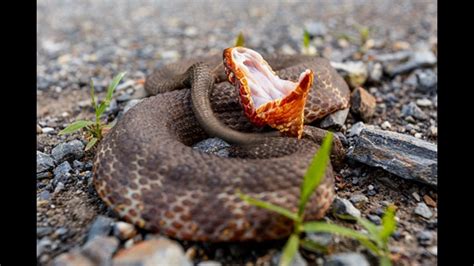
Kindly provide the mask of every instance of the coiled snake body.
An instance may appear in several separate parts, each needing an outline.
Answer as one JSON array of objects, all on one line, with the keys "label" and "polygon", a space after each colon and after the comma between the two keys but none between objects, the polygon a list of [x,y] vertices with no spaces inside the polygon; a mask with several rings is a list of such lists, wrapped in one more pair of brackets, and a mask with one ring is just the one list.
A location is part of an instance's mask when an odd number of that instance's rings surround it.
[{"label": "coiled snake body", "polygon": [[[229,159],[195,150],[191,146],[197,142],[209,137],[206,128],[199,121],[192,103],[193,95],[189,87],[198,92],[211,83],[209,99],[215,118],[232,131],[247,132],[249,138],[258,137],[260,129],[252,125],[244,115],[240,105],[238,92],[225,78],[221,55],[185,60],[161,68],[148,77],[145,86],[146,90],[153,95],[129,110],[107,135],[99,146],[94,163],[94,184],[99,196],[123,218],[143,228],[184,240],[221,242],[228,241],[265,240],[283,238],[292,231],[291,221],[284,217],[244,203],[236,194],[237,189],[246,194],[296,211],[302,178],[325,132],[312,126],[305,126],[303,138],[277,137],[266,137],[255,143],[232,146]],[[337,110],[347,108],[349,91],[347,85],[325,59],[303,56],[273,56],[264,57],[281,78],[295,80],[303,69],[310,68],[315,72],[315,80],[305,108],[305,122],[309,123]],[[324,179],[308,203],[305,212],[306,220],[321,219],[333,200],[334,195],[332,166],[328,166]],[[335,138],[334,154],[340,153],[340,142]],[[202,61],[206,64],[194,64]],[[226,136],[226,130],[220,136]]]}]

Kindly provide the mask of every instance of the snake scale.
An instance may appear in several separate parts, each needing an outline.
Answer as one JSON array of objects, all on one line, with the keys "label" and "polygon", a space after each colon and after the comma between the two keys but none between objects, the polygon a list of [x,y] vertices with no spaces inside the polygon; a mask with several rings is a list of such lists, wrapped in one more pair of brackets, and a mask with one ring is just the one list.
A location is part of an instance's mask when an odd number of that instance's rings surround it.
[{"label": "snake scale", "polygon": [[[237,189],[246,194],[281,206],[296,211],[302,178],[326,131],[311,126],[305,125],[302,139],[287,137],[259,137],[265,129],[254,127],[244,115],[236,89],[226,79],[222,62],[222,54],[183,60],[160,68],[147,77],[145,88],[151,97],[146,98],[127,112],[110,131],[99,145],[94,162],[94,185],[99,196],[124,219],[148,230],[184,240],[220,242],[227,241],[259,241],[284,238],[292,232],[292,221],[280,215],[246,204],[236,194]],[[300,55],[271,55],[263,57],[282,79],[296,80],[303,69],[311,69],[314,73],[314,82],[308,96],[304,114],[305,124],[310,123],[340,109],[348,108],[349,90],[344,81],[330,65],[327,59]],[[231,145],[229,159],[193,149],[192,144],[210,137],[206,125],[196,114],[201,105],[193,106],[193,91],[206,98],[212,110],[204,115],[211,116],[222,125],[214,130],[217,135],[224,138],[229,134],[235,133],[237,137],[244,136],[238,145]],[[307,204],[304,219],[311,220],[322,218],[332,202],[334,195],[334,180],[333,167],[329,165],[322,182]],[[342,146],[338,139],[334,137],[333,159],[340,158]],[[252,138],[258,138],[258,142],[251,142]]]}]

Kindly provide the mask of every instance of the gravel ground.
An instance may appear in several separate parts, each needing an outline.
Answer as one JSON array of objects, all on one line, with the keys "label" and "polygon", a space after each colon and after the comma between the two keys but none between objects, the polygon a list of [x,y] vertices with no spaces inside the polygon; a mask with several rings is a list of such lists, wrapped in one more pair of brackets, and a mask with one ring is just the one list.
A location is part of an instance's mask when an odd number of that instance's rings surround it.
[{"label": "gravel ground", "polygon": [[[38,265],[48,265],[60,254],[86,247],[93,235],[112,236],[111,244],[120,239],[119,245],[111,252],[152,237],[146,232],[139,231],[124,237],[120,233],[118,219],[98,198],[91,184],[93,151],[83,152],[85,141],[80,133],[63,136],[56,134],[69,123],[77,119],[92,119],[94,115],[89,100],[89,82],[92,77],[99,97],[103,97],[106,87],[117,72],[128,71],[125,80],[120,85],[106,114],[108,121],[119,118],[123,111],[143,96],[143,79],[155,68],[182,58],[218,51],[232,45],[238,33],[243,32],[248,46],[261,52],[299,53],[303,51],[302,43],[303,29],[306,28],[312,37],[310,50],[331,60],[342,74],[362,72],[362,86],[375,98],[376,106],[374,116],[365,120],[365,124],[437,144],[437,1],[164,1],[53,1],[39,0],[37,12],[37,111],[38,117],[37,168],[37,237]],[[390,202],[398,206],[397,217],[399,227],[390,242],[393,259],[396,265],[432,265],[437,263],[437,187],[406,179],[380,169],[348,158],[346,166],[337,174],[336,190],[339,197],[350,200],[363,216],[377,223],[384,207]],[[265,265],[274,264],[284,242],[245,245],[178,242],[193,263],[210,260],[226,264]],[[333,257],[301,251],[300,263],[319,265],[335,260],[342,263],[345,252],[353,252],[352,262],[360,254],[373,265],[374,258],[356,243],[343,238],[324,236],[332,248],[332,254],[343,254]],[[349,133],[353,125],[362,119],[352,111],[339,130],[348,138],[348,147],[354,144]],[[355,228],[360,228],[328,214],[327,219]],[[370,28],[367,40],[361,41],[360,27]],[[348,83],[357,83],[356,79],[349,75]],[[359,62],[361,66],[351,67],[349,62]]]}]

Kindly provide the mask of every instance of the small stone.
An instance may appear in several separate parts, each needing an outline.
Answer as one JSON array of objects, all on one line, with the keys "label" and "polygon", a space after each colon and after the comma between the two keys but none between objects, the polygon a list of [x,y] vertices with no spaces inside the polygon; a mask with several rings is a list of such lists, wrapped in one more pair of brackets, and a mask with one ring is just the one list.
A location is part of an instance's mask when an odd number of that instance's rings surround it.
[{"label": "small stone", "polygon": [[354,204],[359,205],[357,204],[367,203],[369,200],[365,195],[361,194],[355,194],[350,197],[350,201]]},{"label": "small stone", "polygon": [[114,228],[114,235],[121,239],[122,240],[126,240],[131,238],[136,235],[137,232],[134,225],[124,222],[118,221],[120,222],[115,223]]},{"label": "small stone", "polygon": [[438,205],[437,204],[429,195],[424,195],[423,198],[425,203],[429,206],[434,208]]},{"label": "small stone", "polygon": [[327,29],[324,23],[320,22],[311,22],[306,25],[306,30],[311,37],[324,37],[327,33]]},{"label": "small stone", "polygon": [[371,94],[361,87],[357,87],[351,94],[351,111],[358,116],[364,121],[367,122],[374,115],[376,107],[376,100]]},{"label": "small stone", "polygon": [[365,124],[362,122],[357,122],[356,124],[352,125],[352,126],[348,134],[349,137],[358,136],[365,127]]},{"label": "small stone", "polygon": [[369,190],[367,193],[368,196],[374,196],[378,193],[374,190]]},{"label": "small stone", "polygon": [[369,220],[373,223],[377,225],[380,225],[381,223],[381,218],[379,216],[370,214],[367,216],[368,220]]},{"label": "small stone", "polygon": [[182,247],[176,242],[160,236],[160,238],[147,240],[137,244],[128,249],[121,250],[113,257],[113,265],[165,265],[188,266],[193,265],[185,255]]},{"label": "small stone", "polygon": [[413,192],[412,195],[415,199],[418,203],[421,199],[420,195],[416,192]]},{"label": "small stone", "polygon": [[174,60],[179,59],[180,55],[178,51],[174,50],[168,50],[170,51],[165,51],[160,54],[162,59],[165,60]]},{"label": "small stone", "polygon": [[417,90],[424,92],[428,92],[435,91],[437,88],[437,75],[430,69],[426,70],[423,70],[416,73],[417,85]]},{"label": "small stone", "polygon": [[38,173],[50,170],[55,166],[53,158],[50,155],[37,151],[36,154],[37,169],[37,173]]},{"label": "small stone", "polygon": [[322,246],[328,246],[332,243],[333,239],[333,236],[329,233],[321,232],[317,232],[319,233],[307,233],[306,238],[309,240]]},{"label": "small stone", "polygon": [[383,73],[383,68],[381,64],[377,62],[378,63],[370,64],[369,67],[369,79],[374,82],[378,82],[381,80]]},{"label": "small stone", "polygon": [[192,148],[206,153],[218,155],[222,157],[227,157],[229,156],[229,152],[228,148],[231,146],[228,143],[221,139],[217,138],[210,138],[199,142],[194,145]]},{"label": "small stone", "polygon": [[321,128],[326,129],[333,128],[331,129],[339,130],[343,127],[349,112],[349,108],[345,108],[347,109],[340,110],[328,115],[321,121],[320,126]]},{"label": "small stone", "polygon": [[50,192],[47,190],[42,190],[39,196],[40,201],[41,200],[49,200],[50,198]]},{"label": "small stone", "polygon": [[436,186],[437,184],[437,145],[406,135],[394,132],[377,129],[373,127],[365,126],[358,135],[354,136],[354,146],[350,147],[348,151],[347,157],[362,163],[375,167],[380,167],[391,173],[406,179],[414,180]]},{"label": "small stone", "polygon": [[428,252],[435,256],[437,256],[437,248],[439,247],[435,246],[432,246],[427,248]]},{"label": "small stone", "polygon": [[110,233],[112,229],[113,220],[111,218],[101,215],[100,215],[96,217],[97,218],[93,221],[92,225],[89,230],[87,236],[87,241],[90,241],[96,237],[101,236],[108,236]]},{"label": "small stone", "polygon": [[71,141],[66,143],[62,143],[53,148],[52,153],[53,158],[56,162],[60,162],[64,160],[69,160],[70,158],[79,159],[83,157],[84,155],[84,145],[81,141],[77,140],[73,140]]},{"label": "small stone", "polygon": [[65,186],[64,185],[62,182],[58,182],[56,185],[54,192],[55,194],[59,192],[64,189]]},{"label": "small stone", "polygon": [[374,186],[373,185],[369,185],[368,188],[370,190],[374,190]]},{"label": "small stone", "polygon": [[96,265],[111,265],[112,256],[118,248],[119,242],[115,237],[97,236],[92,240],[87,242],[82,248],[81,253],[88,258]]},{"label": "small stone", "polygon": [[49,172],[41,172],[43,173],[38,173],[36,176],[38,180],[39,180],[52,177],[52,174]]},{"label": "small stone", "polygon": [[118,106],[117,101],[116,99],[112,99],[109,103],[109,105],[106,109],[106,113],[107,112],[111,114],[113,114],[117,112],[118,110]]},{"label": "small stone", "polygon": [[68,177],[70,172],[72,169],[69,163],[70,162],[65,161],[64,162],[57,166],[54,170],[55,179],[59,179],[64,177]]},{"label": "small stone", "polygon": [[44,237],[45,236],[49,235],[53,233],[53,228],[51,227],[37,227],[36,231],[37,233],[37,237],[40,238]]},{"label": "small stone", "polygon": [[417,215],[421,216],[427,219],[431,218],[433,215],[432,211],[429,208],[425,203],[421,202],[422,203],[418,203],[417,206],[414,211]]},{"label": "small stone", "polygon": [[83,168],[84,164],[85,163],[80,162],[82,161],[74,160],[73,162],[73,166],[76,170],[77,169],[81,170]]},{"label": "small stone", "polygon": [[359,217],[361,216],[361,212],[356,208],[355,208],[349,200],[337,197],[336,197],[333,203],[332,204],[332,211],[333,215],[339,218],[347,220],[354,220],[356,219],[352,217]]},{"label": "small stone", "polygon": [[394,76],[409,72],[417,68],[433,66],[437,61],[436,57],[431,50],[423,49],[410,54],[410,58],[407,62],[400,64],[392,65],[387,67],[386,70],[389,75]]},{"label": "small stone", "polygon": [[43,237],[38,243],[37,241],[37,249],[36,247],[37,257],[38,257],[48,249],[50,249],[52,245],[52,241],[47,237]]},{"label": "small stone", "polygon": [[368,266],[370,265],[366,258],[361,254],[359,253],[349,252],[345,252],[347,253],[342,253],[331,255],[324,265],[325,266]]},{"label": "small stone", "polygon": [[215,261],[204,261],[199,263],[198,262],[197,266],[221,266],[223,265],[219,262]]},{"label": "small stone", "polygon": [[37,125],[36,129],[36,133],[39,134],[43,133],[42,129],[40,125]]},{"label": "small stone", "polygon": [[438,128],[436,126],[432,126],[429,128],[429,132],[430,136],[437,137],[438,132]]},{"label": "small stone", "polygon": [[42,133],[47,134],[54,132],[54,128],[49,127],[45,127],[43,128],[42,129]]},{"label": "small stone", "polygon": [[420,133],[416,133],[415,132],[414,137],[420,139],[422,138],[422,134]]},{"label": "small stone", "polygon": [[[298,251],[297,251],[290,264],[290,266],[307,266],[308,264],[306,261]],[[271,265],[279,265],[279,263],[281,259],[281,252],[279,251],[274,254],[271,259]]]},{"label": "small stone", "polygon": [[423,231],[422,231],[417,234],[417,238],[420,243],[421,244],[425,246],[429,245],[431,242],[433,238],[433,235],[431,231],[427,231],[425,230]]},{"label": "small stone", "polygon": [[387,121],[385,121],[381,124],[381,128],[385,130],[389,129],[391,128],[391,124]]},{"label": "small stone", "polygon": [[124,114],[134,106],[142,101],[142,99],[135,99],[128,101],[123,110],[123,114]]},{"label": "small stone", "polygon": [[351,87],[352,88],[356,88],[364,84],[368,77],[368,73],[367,66],[361,61],[349,61],[344,63],[336,62],[331,62],[331,66],[332,66],[343,75],[346,80]]},{"label": "small stone", "polygon": [[397,41],[395,42],[394,42],[392,46],[393,50],[397,51],[404,50],[408,50],[410,48],[410,44],[408,42],[402,41]]},{"label": "small stone", "polygon": [[284,54],[291,55],[293,55],[297,53],[289,44],[284,44],[281,48],[281,52]]},{"label": "small stone", "polygon": [[417,105],[421,107],[427,107],[432,106],[432,102],[428,99],[424,98],[422,99],[418,99],[416,102]]}]

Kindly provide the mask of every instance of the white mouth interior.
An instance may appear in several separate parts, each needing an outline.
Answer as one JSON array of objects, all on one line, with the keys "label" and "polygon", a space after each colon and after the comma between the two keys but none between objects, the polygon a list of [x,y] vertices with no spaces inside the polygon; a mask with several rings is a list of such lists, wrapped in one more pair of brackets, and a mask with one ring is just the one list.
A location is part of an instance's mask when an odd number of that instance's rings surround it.
[{"label": "white mouth interior", "polygon": [[[297,83],[290,81],[281,79],[276,75],[273,74],[270,68],[267,64],[263,64],[264,60],[261,55],[254,51],[243,47],[239,47],[232,50],[232,56],[237,67],[241,69],[244,73],[251,93],[250,93],[254,104],[254,108],[257,109],[268,102],[278,99],[283,98],[291,93],[296,87]],[[305,72],[299,77],[301,78]]]}]

